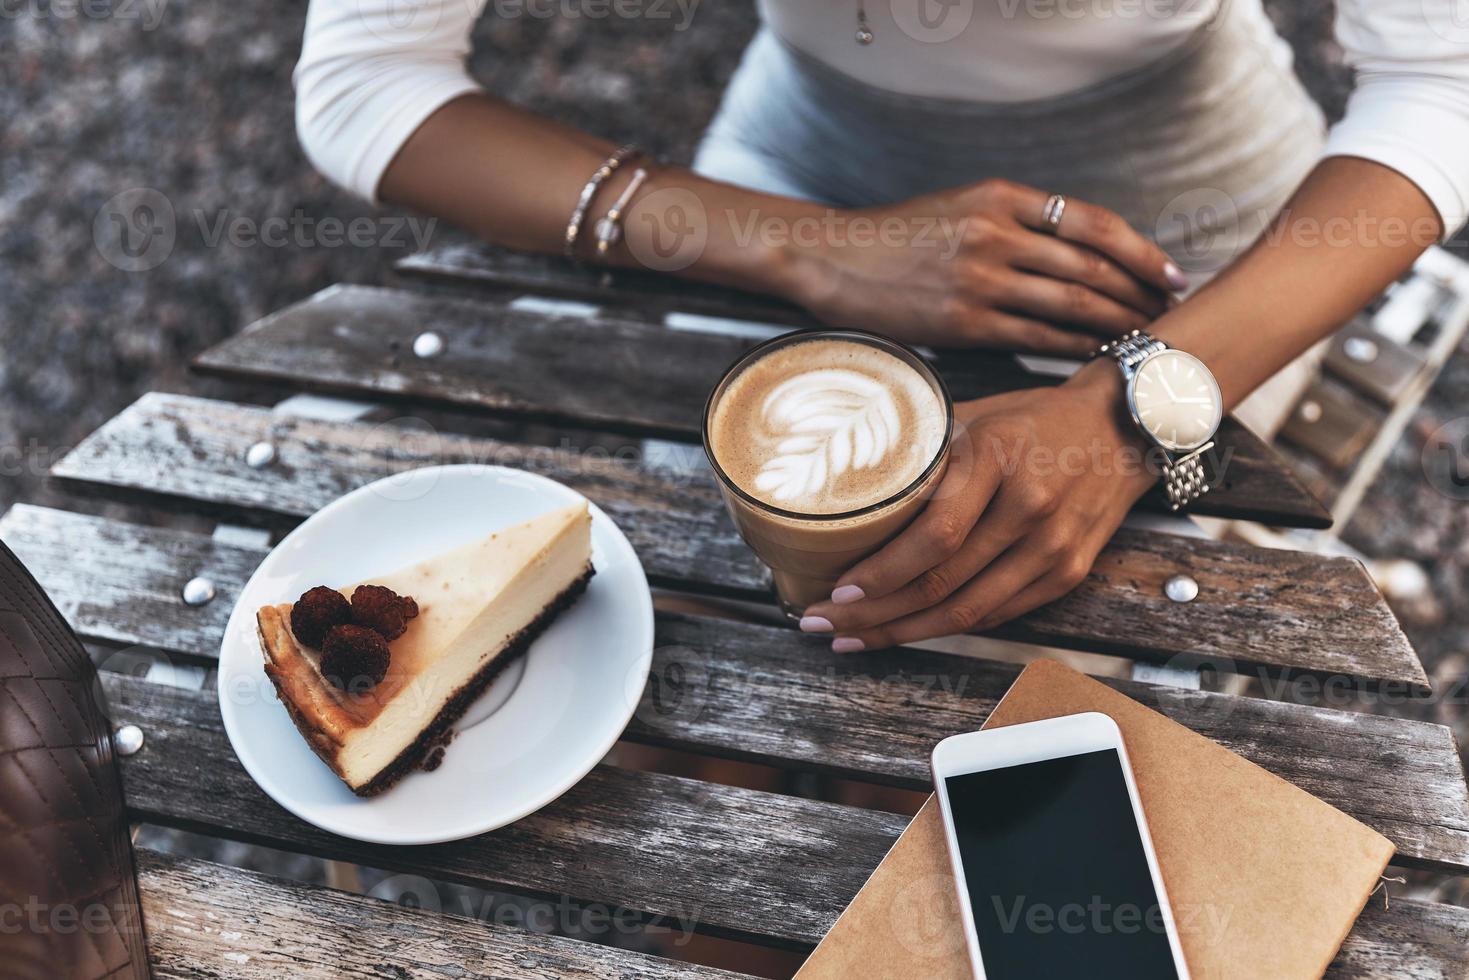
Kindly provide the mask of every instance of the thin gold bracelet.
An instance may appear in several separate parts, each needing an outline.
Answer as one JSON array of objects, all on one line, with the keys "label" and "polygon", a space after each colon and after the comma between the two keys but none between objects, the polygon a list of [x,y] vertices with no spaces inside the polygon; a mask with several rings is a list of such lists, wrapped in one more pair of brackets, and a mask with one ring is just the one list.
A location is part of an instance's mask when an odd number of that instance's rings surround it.
[{"label": "thin gold bracelet", "polygon": [[581,191],[576,205],[567,224],[564,241],[564,255],[570,259],[576,260],[576,248],[589,207],[600,186],[628,159],[638,152],[637,147],[629,143],[618,148],[593,174]]},{"label": "thin gold bracelet", "polygon": [[648,169],[640,168],[634,172],[630,181],[622,193],[609,209],[605,216],[596,223],[595,230],[597,237],[595,250],[596,258],[600,261],[604,261],[610,249],[622,239],[623,235],[622,223],[624,214],[635,195],[649,176]]}]

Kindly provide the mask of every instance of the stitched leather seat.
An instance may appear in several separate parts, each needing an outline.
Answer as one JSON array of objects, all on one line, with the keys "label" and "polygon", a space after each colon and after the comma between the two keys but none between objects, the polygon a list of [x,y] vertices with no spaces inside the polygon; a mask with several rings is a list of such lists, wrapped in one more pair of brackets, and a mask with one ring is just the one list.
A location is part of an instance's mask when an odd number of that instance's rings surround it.
[{"label": "stitched leather seat", "polygon": [[119,777],[112,753],[110,726],[95,700],[95,669],[80,643],[30,574],[8,549],[0,544],[0,972],[7,980],[121,978],[148,978],[149,972],[128,828]]}]

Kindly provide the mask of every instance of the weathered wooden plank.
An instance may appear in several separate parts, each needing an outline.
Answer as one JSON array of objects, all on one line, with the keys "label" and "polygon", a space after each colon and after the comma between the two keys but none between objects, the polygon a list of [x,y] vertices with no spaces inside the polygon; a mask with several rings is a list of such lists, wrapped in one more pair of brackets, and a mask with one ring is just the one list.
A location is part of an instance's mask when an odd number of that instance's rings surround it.
[{"label": "weathered wooden plank", "polygon": [[[0,517],[0,538],[21,557],[77,632],[90,639],[120,646],[140,645],[216,658],[226,622],[241,589],[267,552],[217,542],[203,535],[177,530],[150,528],[22,504]],[[191,607],[181,601],[183,585],[196,576],[204,576],[216,585],[217,597],[209,604]]]},{"label": "weathered wooden plank", "polygon": [[1313,455],[1334,473],[1343,474],[1359,460],[1384,423],[1385,413],[1343,385],[1325,378],[1318,378],[1304,393],[1280,431],[1280,439]]},{"label": "weathered wooden plank", "polygon": [[[217,401],[152,393],[115,418],[57,464],[52,475],[72,483],[130,495],[171,495],[235,513],[298,520],[351,489],[390,474],[442,462],[501,462],[545,474],[574,487],[605,508],[627,533],[654,581],[684,588],[750,597],[767,596],[766,573],[739,538],[698,455],[680,461],[614,458],[564,449],[537,449],[413,428],[305,420]],[[1236,668],[1310,672],[1427,686],[1420,662],[1374,584],[1356,561],[1123,529],[1115,536],[1082,586],[1064,598],[996,631],[1009,638],[1165,662],[1181,654],[1228,663]],[[1164,580],[1185,571],[1200,581],[1201,595],[1190,604],[1171,603],[1161,593]],[[276,446],[276,461],[259,470],[241,463],[248,447],[264,439]]]},{"label": "weathered wooden plank", "polygon": [[[606,509],[630,537],[651,576],[666,581],[681,581],[754,595],[768,591],[768,574],[740,541],[698,450],[673,450],[670,458],[647,458],[638,439],[615,452],[529,446],[436,432],[424,424],[383,425],[319,422],[221,402],[180,396],[149,394],[93,435],[52,470],[55,477],[130,491],[190,498],[229,516],[273,515],[277,526],[289,526],[347,491],[389,475],[425,466],[452,463],[494,463],[540,473],[578,489]],[[244,465],[244,453],[258,441],[270,441],[277,453],[268,467],[253,469]]]},{"label": "weathered wooden plank", "polygon": [[[787,630],[694,617],[658,616],[653,676],[627,735],[636,740],[774,765],[920,789],[929,787],[927,756],[934,743],[952,733],[978,728],[1020,671],[1018,667],[917,650],[842,657]],[[1393,839],[1408,863],[1451,869],[1469,867],[1469,795],[1451,732],[1440,725],[1111,680],[1119,689],[1365,821]],[[0,534],[26,561],[78,630],[88,636],[204,657],[215,657],[226,619],[247,574],[265,552],[220,544],[201,536],[133,526],[22,506],[0,521]],[[210,606],[188,607],[177,600],[177,585],[198,572],[212,576],[220,595]],[[90,557],[84,564],[70,559],[79,550]]]},{"label": "weathered wooden plank", "polygon": [[[674,929],[688,928],[793,947],[810,946],[825,933],[907,822],[896,815],[601,766],[560,800],[513,826],[470,840],[426,847],[397,848],[363,844],[320,832],[282,810],[264,796],[239,766],[220,729],[213,694],[169,689],[112,674],[103,681],[115,723],[138,723],[148,736],[143,751],[121,761],[128,805],[142,818],[394,871],[634,910]],[[1389,912],[1370,902],[1337,962],[1332,977],[1461,977],[1466,911],[1397,901]]]},{"label": "weathered wooden plank", "polygon": [[1413,389],[1415,381],[1428,369],[1428,361],[1419,351],[1375,330],[1367,316],[1360,316],[1339,329],[1331,338],[1323,367],[1331,374],[1352,388],[1385,408],[1390,408]]},{"label": "weathered wooden plank", "polygon": [[[675,311],[815,329],[824,325],[794,305],[762,295],[633,270],[598,270],[550,256],[534,255],[475,242],[457,242],[403,259],[398,270],[437,281],[474,282],[507,290],[589,301],[625,311],[639,321],[654,320]],[[1220,441],[1229,451],[1226,479],[1212,499],[1195,505],[1196,512],[1304,527],[1328,527],[1332,517],[1283,461],[1246,429],[1226,419]],[[1056,383],[1056,379],[1030,373],[1005,353],[942,351],[937,361],[957,399],[962,400],[1001,392]],[[1160,500],[1150,498],[1143,503],[1161,506]],[[1248,499],[1242,502],[1232,499],[1237,494]]]},{"label": "weathered wooden plank", "polygon": [[[978,728],[1021,671],[1017,666],[913,649],[856,656],[833,654],[821,644],[783,639],[781,629],[664,614],[658,620],[654,673],[629,733],[632,738],[788,767],[794,766],[925,790],[931,786],[929,760],[933,745],[949,735]],[[1469,865],[1469,792],[1452,731],[1445,726],[1284,702],[1107,679],[1108,684],[1375,827],[1398,845],[1401,862],[1457,873]]]},{"label": "weathered wooden plank", "polygon": [[1390,908],[1382,907],[1377,896],[1371,899],[1325,976],[1329,980],[1367,980],[1371,978],[1392,978],[1396,980],[1462,980],[1469,975],[1469,908],[1408,900],[1392,900]]},{"label": "weathered wooden plank", "polygon": [[[312,389],[437,404],[686,439],[698,439],[706,396],[726,368],[752,343],[745,338],[674,330],[626,315],[564,316],[509,308],[506,304],[371,287],[335,286],[297,305],[283,309],[198,357],[194,366],[209,373],[286,382]],[[1314,527],[1330,526],[1330,517],[1271,450],[1231,420],[1218,436],[1222,480],[1194,509],[1197,513]],[[1006,354],[949,352],[935,362],[958,400],[1055,382],[1027,372]],[[429,360],[412,354],[413,338],[430,328],[446,340],[445,352]]]},{"label": "weathered wooden plank", "polygon": [[438,282],[484,286],[511,293],[574,299],[633,311],[645,319],[678,312],[797,327],[817,327],[821,323],[800,307],[773,297],[639,270],[593,268],[557,257],[536,255],[477,242],[453,242],[405,257],[396,263],[395,270],[408,276]]},{"label": "weathered wooden plank", "polygon": [[615,978],[625,980],[732,980],[740,975],[602,945],[493,924],[431,908],[412,908],[328,888],[293,882],[214,863],[143,850],[137,852],[140,892],[153,974],[157,978],[273,980],[283,977],[329,980],[347,978],[512,977],[539,980],[566,978]]},{"label": "weathered wooden plank", "polygon": [[[318,886],[301,884],[217,864],[142,850],[136,855],[153,972],[158,977],[277,980],[282,975],[329,980],[345,977],[434,977],[446,974],[513,976],[521,978],[604,977],[631,980],[716,980],[740,975],[568,939],[532,933],[440,912],[438,908],[409,908]],[[1375,900],[1358,922],[1327,974],[1333,980],[1391,977],[1406,980],[1457,980],[1469,945],[1469,911],[1453,906],[1399,900],[1392,911],[1380,910]]]},{"label": "weathered wooden plank", "polygon": [[270,801],[239,765],[223,732],[214,693],[167,688],[115,674],[104,674],[103,685],[114,724],[136,723],[145,733],[145,748],[122,761],[125,797],[136,818],[406,873],[636,910],[679,930],[692,928],[789,945],[815,942],[834,919],[906,824],[901,816],[601,765],[561,798],[534,815],[495,832],[461,842],[406,848],[367,844],[338,837],[305,824]]},{"label": "weathered wooden plank", "polygon": [[[576,317],[513,309],[504,304],[375,287],[333,286],[301,303],[281,310],[197,358],[194,365],[203,371],[305,382],[316,388],[447,403],[465,407],[681,437],[697,434],[702,403],[722,372],[751,342],[742,338],[675,331],[624,316]],[[411,349],[415,336],[431,329],[445,340],[444,352],[431,359],[417,358]]]}]

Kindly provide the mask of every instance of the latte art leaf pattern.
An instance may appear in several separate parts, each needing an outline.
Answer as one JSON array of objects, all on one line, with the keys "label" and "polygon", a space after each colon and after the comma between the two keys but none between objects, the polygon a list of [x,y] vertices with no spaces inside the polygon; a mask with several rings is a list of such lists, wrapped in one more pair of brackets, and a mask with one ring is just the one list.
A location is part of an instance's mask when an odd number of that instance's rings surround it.
[{"label": "latte art leaf pattern", "polygon": [[835,479],[850,471],[876,466],[899,445],[902,434],[899,410],[888,388],[859,372],[840,369],[825,369],[794,376],[771,390],[762,407],[765,424],[781,437],[776,454],[767,460],[754,480],[757,487],[777,502],[789,502],[827,490]]}]

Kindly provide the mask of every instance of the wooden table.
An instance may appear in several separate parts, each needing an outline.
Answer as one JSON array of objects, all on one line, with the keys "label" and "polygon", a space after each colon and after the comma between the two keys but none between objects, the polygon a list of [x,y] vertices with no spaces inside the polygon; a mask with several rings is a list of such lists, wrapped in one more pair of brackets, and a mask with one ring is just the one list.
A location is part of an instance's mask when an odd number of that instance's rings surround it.
[{"label": "wooden table", "polygon": [[[724,599],[767,600],[766,574],[734,534],[694,439],[704,393],[750,338],[712,331],[686,313],[802,326],[800,312],[762,299],[632,275],[604,278],[554,262],[465,247],[415,257],[392,288],[337,287],[271,316],[199,358],[200,370],[248,382],[256,405],[162,393],[144,396],[66,456],[52,473],[77,498],[77,512],[19,504],[0,520],[0,535],[30,566],[78,631],[104,650],[150,647],[178,663],[210,664],[235,597],[275,537],[342,493],[377,478],[430,463],[494,460],[543,472],[588,494],[624,528],[657,587]],[[603,765],[547,809],[495,833],[453,844],[397,849],[340,839],[299,821],[268,800],[239,766],[222,730],[212,678],[198,691],[104,671],[112,721],[142,728],[145,748],[121,762],[134,819],[440,880],[624,909],[644,922],[694,922],[703,933],[804,950],[822,936],[900,832],[906,819],[880,811]],[[926,753],[941,736],[977,728],[1019,671],[1007,664],[918,650],[837,656],[783,627],[660,612],[652,677],[626,740],[897,787],[926,788]],[[1204,663],[1269,679],[1330,677],[1399,697],[1428,689],[1421,663],[1358,562],[1128,529],[1117,535],[1082,588],[1004,628],[1004,637],[1178,667]],[[437,975],[450,969],[516,976],[724,977],[728,974],[605,946],[458,918],[147,851],[139,857],[150,945],[159,975]],[[1451,732],[1442,725],[1115,679],[1110,683],[1373,826],[1397,844],[1396,865],[1459,874],[1469,868],[1469,795]],[[1469,970],[1469,909],[1416,902],[1369,902],[1329,976],[1463,978]],[[1265,446],[1234,426],[1222,440],[1234,455],[1225,486],[1207,500],[1213,514],[1319,527],[1326,514]],[[960,396],[1044,383],[1004,356],[942,356],[938,365]],[[326,392],[366,403],[332,420],[276,394]],[[1167,600],[1161,583],[1179,572],[1196,578],[1200,596],[1188,605]],[[195,576],[213,583],[213,601],[188,606],[180,591]]]}]

